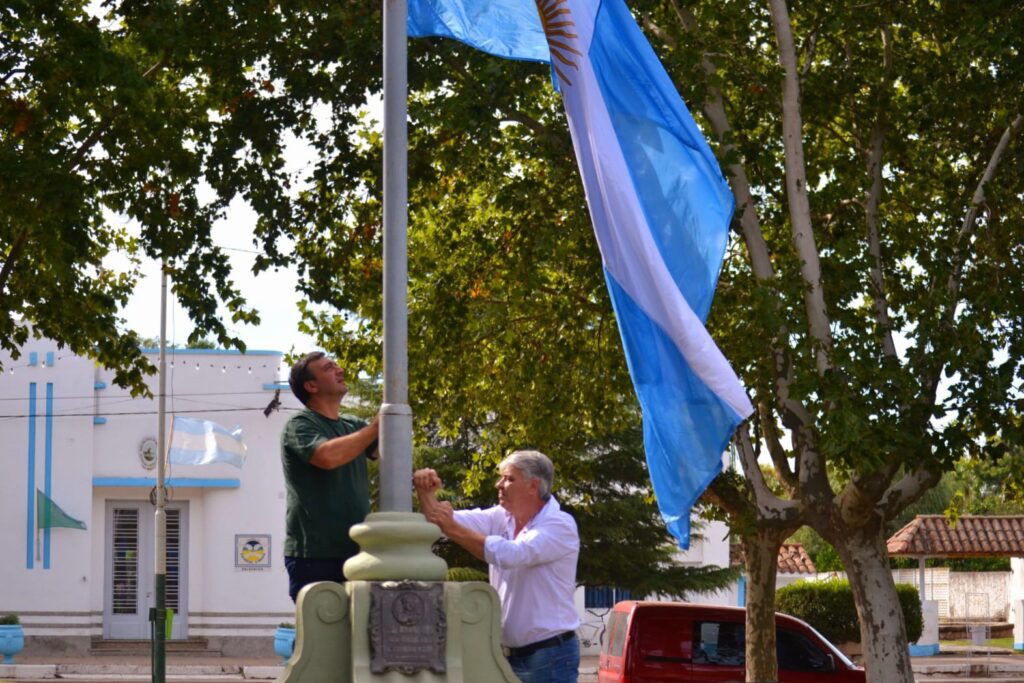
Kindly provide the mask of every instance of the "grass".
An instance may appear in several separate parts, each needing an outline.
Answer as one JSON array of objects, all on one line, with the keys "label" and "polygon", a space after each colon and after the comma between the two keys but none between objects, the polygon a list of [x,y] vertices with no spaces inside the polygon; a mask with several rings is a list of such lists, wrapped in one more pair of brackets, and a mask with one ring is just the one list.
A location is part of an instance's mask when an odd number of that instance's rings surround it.
[{"label": "grass", "polygon": [[[981,647],[998,647],[1012,650],[1014,643],[1013,637],[1005,637],[986,640]],[[940,649],[943,645],[954,646],[970,646],[972,643],[968,640],[944,640],[940,642]]]}]

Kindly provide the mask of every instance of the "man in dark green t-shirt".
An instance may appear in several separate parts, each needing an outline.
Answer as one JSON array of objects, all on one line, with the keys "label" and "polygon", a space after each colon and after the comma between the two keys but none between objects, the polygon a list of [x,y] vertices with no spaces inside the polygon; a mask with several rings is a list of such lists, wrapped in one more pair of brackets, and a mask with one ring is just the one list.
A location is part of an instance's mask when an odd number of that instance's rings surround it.
[{"label": "man in dark green t-shirt", "polygon": [[359,552],[358,546],[349,536],[350,526],[363,522],[370,509],[367,458],[377,458],[378,417],[368,424],[359,418],[340,414],[340,404],[347,391],[343,369],[323,352],[312,352],[296,362],[291,369],[289,383],[294,394],[306,407],[288,420],[281,437],[281,455],[287,495],[285,563],[289,576],[289,593],[294,602],[303,586],[318,581],[345,582],[342,568],[345,561]]}]

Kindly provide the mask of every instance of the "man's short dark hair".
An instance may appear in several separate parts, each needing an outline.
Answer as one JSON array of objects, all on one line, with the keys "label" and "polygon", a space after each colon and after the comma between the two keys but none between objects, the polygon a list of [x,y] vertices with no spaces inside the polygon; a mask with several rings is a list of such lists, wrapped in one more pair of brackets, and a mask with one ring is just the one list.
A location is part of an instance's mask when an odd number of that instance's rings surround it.
[{"label": "man's short dark hair", "polygon": [[327,356],[323,351],[315,351],[307,354],[293,364],[290,371],[289,378],[289,384],[293,393],[303,405],[306,405],[310,396],[304,385],[308,381],[315,380],[314,376],[307,366],[311,363]]}]

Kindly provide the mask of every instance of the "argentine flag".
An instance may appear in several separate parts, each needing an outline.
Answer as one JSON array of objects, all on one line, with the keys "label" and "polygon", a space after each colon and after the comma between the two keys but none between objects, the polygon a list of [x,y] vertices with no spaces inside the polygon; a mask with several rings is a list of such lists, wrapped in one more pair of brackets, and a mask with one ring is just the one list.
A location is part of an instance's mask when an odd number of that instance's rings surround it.
[{"label": "argentine flag", "polygon": [[538,31],[546,42],[549,62],[562,95],[609,290],[635,390],[642,408],[647,461],[662,517],[682,548],[689,547],[690,509],[722,467],[722,455],[736,427],[754,410],[739,380],[704,328],[721,266],[734,207],[733,198],[710,149],[623,0],[536,0],[535,8],[528,0],[410,0],[409,31],[412,36],[445,35],[505,58],[535,59],[539,49]]},{"label": "argentine flag", "polygon": [[184,465],[204,465],[216,463],[227,463],[241,469],[245,461],[246,446],[242,438],[242,429],[237,426],[230,430],[214,422],[177,416],[173,420],[168,459],[170,463]]}]

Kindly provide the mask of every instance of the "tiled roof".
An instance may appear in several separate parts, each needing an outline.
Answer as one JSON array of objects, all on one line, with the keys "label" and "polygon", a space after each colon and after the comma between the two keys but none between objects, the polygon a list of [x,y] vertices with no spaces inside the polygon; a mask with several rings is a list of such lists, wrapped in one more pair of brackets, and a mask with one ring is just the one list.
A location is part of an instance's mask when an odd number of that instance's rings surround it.
[{"label": "tiled roof", "polygon": [[778,558],[778,572],[781,574],[816,574],[816,568],[810,557],[805,550],[803,545],[799,543],[790,543],[781,545]]},{"label": "tiled roof", "polygon": [[893,556],[972,557],[990,557],[999,556],[1024,557],[1024,515],[1004,516],[961,516],[952,527],[943,515],[920,515],[893,535],[887,542],[888,553]]},{"label": "tiled roof", "polygon": [[[814,574],[818,571],[801,543],[788,543],[781,546],[778,557],[777,571],[781,574]],[[733,566],[744,564],[742,547],[735,543],[730,549],[731,562]]]}]

